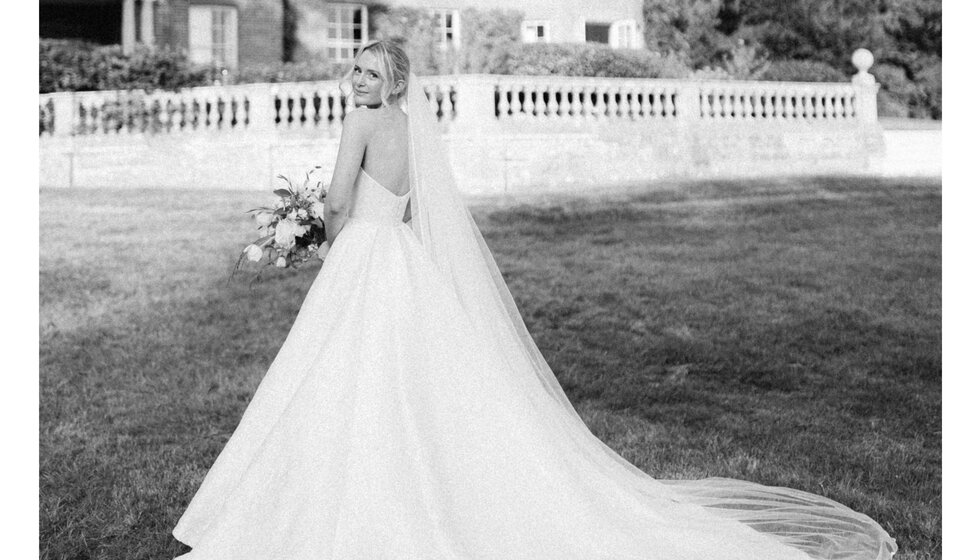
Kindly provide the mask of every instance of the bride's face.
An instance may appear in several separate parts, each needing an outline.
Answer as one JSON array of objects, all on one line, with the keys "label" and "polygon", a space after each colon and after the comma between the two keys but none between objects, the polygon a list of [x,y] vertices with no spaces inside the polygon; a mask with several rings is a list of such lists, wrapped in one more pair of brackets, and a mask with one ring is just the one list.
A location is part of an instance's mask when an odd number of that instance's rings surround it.
[{"label": "bride's face", "polygon": [[383,81],[379,61],[374,52],[368,51],[363,53],[355,62],[351,82],[354,94],[355,105],[376,105],[382,102],[382,93]]}]

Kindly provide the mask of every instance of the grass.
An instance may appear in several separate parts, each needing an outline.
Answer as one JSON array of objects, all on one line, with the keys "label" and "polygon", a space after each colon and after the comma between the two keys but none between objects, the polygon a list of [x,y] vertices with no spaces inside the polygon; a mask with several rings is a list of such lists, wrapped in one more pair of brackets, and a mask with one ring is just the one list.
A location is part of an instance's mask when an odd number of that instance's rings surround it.
[{"label": "grass", "polygon": [[[937,180],[816,179],[662,184],[636,193],[479,203],[473,209],[535,339],[578,410],[595,433],[640,468],[659,478],[727,476],[821,493],[872,516],[899,541],[901,560],[940,559],[941,495],[941,189]],[[271,275],[260,284],[226,283],[226,275],[252,232],[243,212],[268,198],[262,193],[106,189],[97,191],[41,190],[40,289],[40,533],[41,559],[166,559],[186,551],[169,533],[232,430],[278,349],[316,271]]]}]

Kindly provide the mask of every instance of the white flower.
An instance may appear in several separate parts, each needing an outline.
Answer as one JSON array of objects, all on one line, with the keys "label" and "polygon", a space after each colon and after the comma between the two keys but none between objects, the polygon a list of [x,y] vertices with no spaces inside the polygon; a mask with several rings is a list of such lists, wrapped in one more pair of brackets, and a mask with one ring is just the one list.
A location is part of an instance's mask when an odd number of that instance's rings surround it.
[{"label": "white flower", "polygon": [[257,262],[262,259],[263,253],[263,249],[258,246],[254,244],[251,244],[245,248],[244,252],[249,260],[253,262]]},{"label": "white flower", "polygon": [[300,225],[291,219],[286,219],[279,222],[275,229],[275,242],[284,249],[290,249],[295,243],[296,237],[304,235],[309,229],[309,225]]},{"label": "white flower", "polygon": [[298,217],[302,219],[308,218],[308,214],[306,209],[300,208],[297,212]]},{"label": "white flower", "polygon": [[313,202],[310,209],[310,212],[314,218],[324,218],[324,214],[325,206],[323,202]]},{"label": "white flower", "polygon": [[275,266],[281,268],[286,268],[287,266],[287,262],[285,257],[283,256],[279,256],[275,263]]},{"label": "white flower", "polygon": [[268,226],[272,224],[275,220],[274,214],[267,212],[260,212],[255,215],[255,219],[259,226]]}]

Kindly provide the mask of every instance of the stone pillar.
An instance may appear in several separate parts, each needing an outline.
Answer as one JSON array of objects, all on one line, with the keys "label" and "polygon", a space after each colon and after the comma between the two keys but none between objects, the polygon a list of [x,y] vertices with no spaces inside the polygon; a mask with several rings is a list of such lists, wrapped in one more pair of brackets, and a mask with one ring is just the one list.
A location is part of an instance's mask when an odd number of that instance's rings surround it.
[{"label": "stone pillar", "polygon": [[878,121],[877,106],[877,94],[879,87],[873,75],[867,72],[874,62],[873,54],[866,49],[860,48],[853,53],[851,61],[858,71],[851,80],[856,92],[855,106],[856,118],[861,122],[874,124]]},{"label": "stone pillar", "polygon": [[153,46],[155,42],[154,23],[154,4],[155,0],[142,0],[141,4],[140,41],[143,45]]},{"label": "stone pillar", "polygon": [[248,99],[248,121],[247,132],[251,134],[270,134],[276,131],[274,97],[278,90],[276,84],[261,83],[239,86],[244,93],[244,97]]},{"label": "stone pillar", "polygon": [[684,124],[693,124],[700,119],[701,104],[700,103],[700,86],[694,81],[686,80],[678,88],[678,92],[675,107],[678,122]]},{"label": "stone pillar", "polygon": [[485,76],[475,75],[477,76],[458,76],[457,80],[456,103],[456,117],[452,126],[453,130],[466,134],[477,134],[488,131],[497,127],[499,122],[495,115],[496,106],[495,93],[495,86],[492,78]]},{"label": "stone pillar", "polygon": [[71,136],[75,122],[75,94],[72,92],[59,92],[50,94],[53,104],[53,136],[58,137],[64,137]]},{"label": "stone pillar", "polygon": [[135,0],[123,0],[122,9],[122,32],[121,43],[124,54],[130,54],[134,49],[136,42]]}]

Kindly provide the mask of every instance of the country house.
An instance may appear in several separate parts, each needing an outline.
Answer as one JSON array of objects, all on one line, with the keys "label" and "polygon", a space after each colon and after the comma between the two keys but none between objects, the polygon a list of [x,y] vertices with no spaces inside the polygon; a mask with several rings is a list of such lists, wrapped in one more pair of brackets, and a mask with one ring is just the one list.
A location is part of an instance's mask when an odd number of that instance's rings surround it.
[{"label": "country house", "polygon": [[515,11],[521,14],[519,34],[524,42],[597,42],[619,48],[643,48],[642,21],[642,0],[609,0],[602,2],[579,0],[389,0],[366,2],[311,0],[40,0],[40,38],[80,39],[106,45],[120,44],[127,53],[140,44],[186,50],[192,61],[232,69],[244,66],[313,58],[338,62],[348,61],[362,42],[377,38],[373,23],[375,15],[394,8],[422,9],[432,16],[434,39],[441,48],[458,47],[467,33],[466,9]]}]

